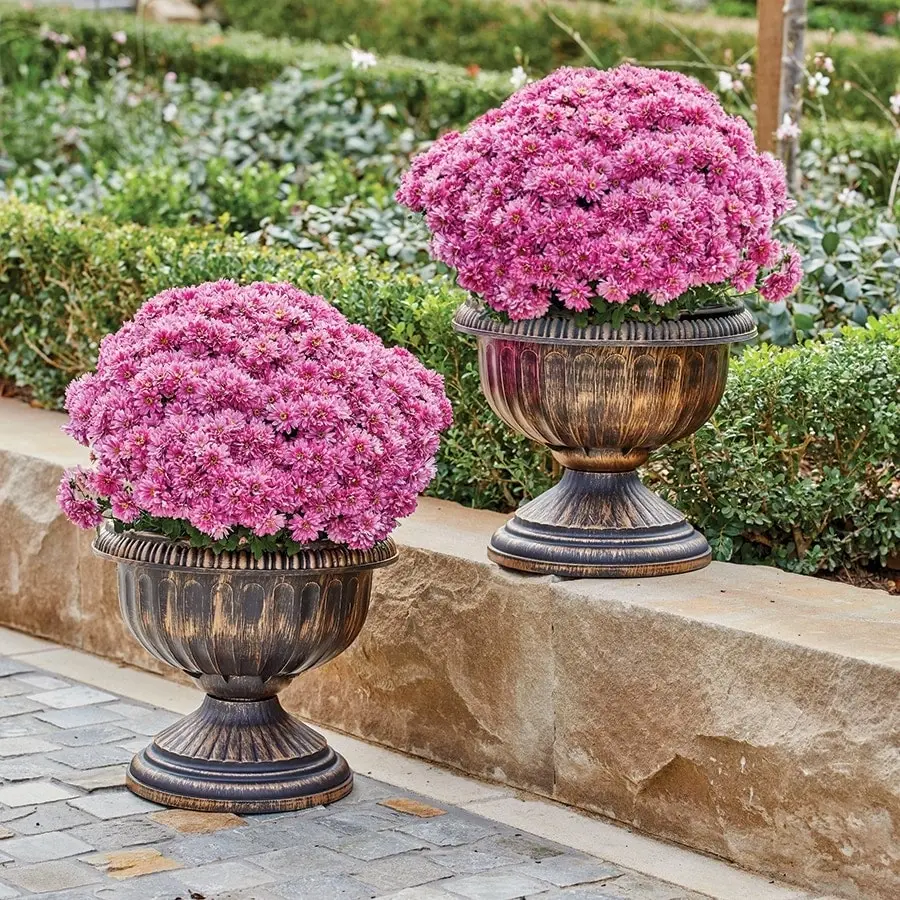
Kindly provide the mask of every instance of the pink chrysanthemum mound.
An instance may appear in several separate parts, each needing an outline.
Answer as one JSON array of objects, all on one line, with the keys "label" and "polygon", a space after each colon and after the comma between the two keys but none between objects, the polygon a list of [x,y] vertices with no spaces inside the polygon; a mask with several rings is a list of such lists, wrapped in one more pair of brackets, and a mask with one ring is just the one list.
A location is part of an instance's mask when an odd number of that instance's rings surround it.
[{"label": "pink chrysanthemum mound", "polygon": [[65,473],[58,497],[66,515],[83,527],[97,526],[106,512],[119,522],[172,535],[203,536],[230,549],[245,543],[266,550],[325,538],[357,548],[367,548],[390,533],[398,519],[414,511],[417,496],[432,479],[439,432],[449,426],[452,414],[440,378],[402,348],[388,348],[364,327],[351,324],[321,297],[308,295],[287,284],[238,285],[225,281],[165,291],[145,303],[132,320],[102,341],[96,373],[75,380],[67,389],[68,433],[92,449],[93,466]]},{"label": "pink chrysanthemum mound", "polygon": [[731,289],[744,293],[759,284],[766,299],[782,299],[794,290],[800,279],[799,256],[770,237],[773,222],[792,205],[787,197],[783,168],[771,155],[757,153],[752,132],[744,120],[725,113],[715,96],[697,81],[681,74],[626,65],[610,70],[564,68],[516,92],[502,106],[476,119],[463,134],[450,132],[412,162],[396,198],[415,211],[424,212],[433,235],[432,255],[457,269],[460,286],[482,295],[490,306],[514,319],[540,318],[552,305],[578,311],[589,310],[595,297],[612,305],[646,301],[664,306],[702,285],[721,285],[723,296]]}]

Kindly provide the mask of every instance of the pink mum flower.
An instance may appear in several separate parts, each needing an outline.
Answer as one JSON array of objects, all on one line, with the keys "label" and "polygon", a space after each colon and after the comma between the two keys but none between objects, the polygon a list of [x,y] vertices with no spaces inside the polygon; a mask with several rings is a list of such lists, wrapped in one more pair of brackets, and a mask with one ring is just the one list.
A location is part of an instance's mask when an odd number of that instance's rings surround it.
[{"label": "pink mum flower", "polygon": [[102,341],[96,372],[77,379],[67,389],[68,433],[93,450],[92,468],[68,470],[59,488],[59,503],[70,519],[83,528],[97,527],[105,513],[125,525],[149,518],[182,520],[217,541],[241,527],[282,542],[328,539],[363,549],[388,536],[400,517],[408,515],[432,475],[439,434],[452,419],[441,376],[424,368],[408,351],[385,347],[375,334],[349,322],[323,299],[302,292],[288,284],[239,285],[223,281],[167,290],[146,302],[132,320]]},{"label": "pink mum flower", "polygon": [[[777,264],[783,250],[771,237],[772,223],[790,207],[783,168],[771,155],[757,153],[752,132],[744,120],[726,114],[715,95],[694,79],[678,73],[624,65],[611,70],[562,68],[540,81],[522,87],[501,106],[476,119],[464,133],[449,132],[414,159],[397,192],[398,201],[425,216],[434,235],[432,255],[457,269],[460,286],[482,295],[488,305],[514,319],[536,318],[555,308],[586,309],[596,297],[616,304],[651,298],[660,305],[673,303],[692,288],[710,284],[743,292],[755,288],[762,270]],[[801,277],[797,265],[781,267],[763,296],[794,291]]]}]

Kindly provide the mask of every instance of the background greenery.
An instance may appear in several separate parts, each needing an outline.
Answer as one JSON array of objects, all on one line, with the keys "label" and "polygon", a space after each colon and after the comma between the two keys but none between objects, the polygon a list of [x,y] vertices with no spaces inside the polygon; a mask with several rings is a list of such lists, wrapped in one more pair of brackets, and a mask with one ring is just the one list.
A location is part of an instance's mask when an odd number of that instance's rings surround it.
[{"label": "background greenery", "polygon": [[[664,63],[671,68],[685,68],[713,84],[716,75],[698,63],[728,64],[739,58],[753,58],[756,35],[753,23],[710,21],[697,17],[663,15],[635,2],[623,5],[544,3],[534,0],[345,0],[268,0],[263,5],[253,0],[224,0],[225,10],[236,26],[273,35],[340,43],[352,32],[364,47],[383,52],[505,71],[517,64],[517,54],[527,59],[530,69],[541,75],[563,65],[582,65],[591,61],[581,44],[589,46],[602,66],[612,66],[628,58],[645,64]],[[811,50],[827,48],[836,65],[838,78],[863,79],[875,94],[887,98],[897,86],[897,44],[874,45],[864,36],[842,35],[839,40],[812,39]],[[828,113],[853,118],[881,118],[881,112],[861,94],[835,91],[825,100]],[[552,20],[557,18],[581,36],[579,43]]]},{"label": "background greenery", "polygon": [[[352,319],[412,351],[445,375],[457,422],[443,442],[433,494],[485,508],[510,509],[553,482],[550,459],[527,440],[516,437],[491,414],[479,392],[474,346],[449,330],[451,312],[463,298],[449,274],[429,260],[424,225],[394,204],[393,189],[410,156],[448,127],[459,127],[509,94],[509,76],[391,57],[366,70],[353,69],[348,49],[209,30],[140,25],[133,19],[42,10],[8,13],[0,6],[0,377],[39,404],[58,408],[67,380],[93,365],[100,337],[120,324],[147,297],[167,286],[217,278],[287,280],[332,299]],[[896,451],[898,429],[897,318],[885,314],[900,304],[900,245],[894,211],[886,207],[898,151],[896,134],[877,124],[828,119],[804,135],[800,204],[779,226],[781,236],[800,244],[807,268],[804,288],[791,302],[756,308],[763,343],[735,360],[726,397],[715,419],[691,441],[661,452],[647,474],[703,527],[721,559],[770,562],[803,572],[826,571],[881,559],[900,538],[895,484],[887,467]],[[86,58],[69,60],[68,51],[82,44]],[[42,24],[69,38],[59,46]],[[120,28],[128,34],[122,47],[112,37]]]}]

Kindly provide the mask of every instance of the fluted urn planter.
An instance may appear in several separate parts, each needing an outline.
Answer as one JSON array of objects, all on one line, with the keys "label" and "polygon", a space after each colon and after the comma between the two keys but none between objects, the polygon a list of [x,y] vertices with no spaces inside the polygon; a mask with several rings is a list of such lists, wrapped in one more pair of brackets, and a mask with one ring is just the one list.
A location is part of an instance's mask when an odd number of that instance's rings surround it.
[{"label": "fluted urn planter", "polygon": [[563,469],[560,483],[522,507],[491,539],[488,556],[502,566],[521,571],[575,577],[639,577],[686,572],[706,566],[711,558],[708,542],[677,510],[642,484],[636,471],[653,450],[693,433],[712,415],[724,392],[731,343],[750,340],[756,333],[753,317],[742,307],[709,309],[657,324],[627,322],[616,330],[608,325],[579,328],[571,317],[553,316],[518,322],[503,321],[473,300],[459,308],[453,321],[457,330],[477,336],[482,391],[493,410],[509,426],[549,448]]},{"label": "fluted urn planter", "polygon": [[294,677],[339,655],[355,640],[367,616],[374,569],[396,560],[396,547],[390,538],[363,552],[325,542],[310,544],[297,554],[268,553],[258,560],[246,551],[218,554],[149,534],[101,528],[94,543],[95,553],[117,561],[120,603],[123,617],[139,642],[158,659],[189,674],[207,694],[198,710],[158,734],[147,748],[135,756],[127,774],[127,785],[137,795],[164,805],[198,810],[258,813],[291,810],[337,801],[351,790],[353,776],[346,762],[321,735],[283,710],[277,695]]}]

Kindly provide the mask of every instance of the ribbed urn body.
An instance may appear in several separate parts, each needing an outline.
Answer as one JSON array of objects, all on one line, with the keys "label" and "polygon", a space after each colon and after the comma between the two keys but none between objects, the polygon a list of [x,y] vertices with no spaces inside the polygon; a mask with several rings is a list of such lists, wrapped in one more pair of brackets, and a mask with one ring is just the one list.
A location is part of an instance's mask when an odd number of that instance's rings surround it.
[{"label": "ribbed urn body", "polygon": [[634,470],[644,462],[651,451],[693,433],[712,415],[726,387],[730,343],[749,339],[756,333],[752,317],[742,308],[715,310],[657,324],[630,323],[616,330],[609,326],[577,327],[571,318],[550,318],[517,323],[498,321],[473,302],[460,308],[454,320],[458,330],[476,335],[482,390],[491,408],[507,425],[549,448],[563,468],[561,483],[522,508],[492,539],[488,554],[501,565],[520,570],[577,577],[638,576],[675,573],[701,567],[710,561],[709,545],[678,512],[643,486]]},{"label": "ribbed urn body", "polygon": [[155,535],[102,529],[93,544],[97,553],[117,561],[120,604],[124,619],[137,640],[154,656],[192,676],[208,695],[200,709],[162,733],[132,762],[128,785],[139,794],[159,802],[192,808],[253,812],[284,810],[337,799],[349,790],[352,777],[345,763],[316,732],[284,712],[275,696],[292,678],[339,655],[357,638],[367,616],[374,569],[396,559],[396,549],[390,539],[365,552],[325,543],[310,545],[294,556],[274,552],[256,560],[247,552],[215,554]]}]

